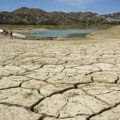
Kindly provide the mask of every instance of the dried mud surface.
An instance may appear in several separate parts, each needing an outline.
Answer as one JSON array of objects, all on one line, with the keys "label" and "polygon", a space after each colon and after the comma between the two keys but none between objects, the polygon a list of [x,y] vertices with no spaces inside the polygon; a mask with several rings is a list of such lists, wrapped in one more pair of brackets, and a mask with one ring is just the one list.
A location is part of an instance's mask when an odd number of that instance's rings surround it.
[{"label": "dried mud surface", "polygon": [[108,40],[104,39],[94,40],[52,41],[35,41],[11,39],[0,36],[0,120],[119,120],[120,118],[120,39],[112,39]]}]

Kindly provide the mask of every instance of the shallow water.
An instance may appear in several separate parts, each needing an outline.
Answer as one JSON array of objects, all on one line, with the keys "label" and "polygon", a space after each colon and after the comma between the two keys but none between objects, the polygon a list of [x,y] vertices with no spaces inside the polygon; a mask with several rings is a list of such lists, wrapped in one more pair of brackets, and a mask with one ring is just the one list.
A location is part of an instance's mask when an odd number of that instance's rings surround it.
[{"label": "shallow water", "polygon": [[24,34],[28,37],[33,38],[39,38],[54,37],[67,37],[71,35],[74,35],[75,38],[75,34],[77,38],[78,34],[82,34],[80,35],[84,34],[88,34],[99,31],[97,30],[32,30],[34,31],[30,31],[30,33]]}]

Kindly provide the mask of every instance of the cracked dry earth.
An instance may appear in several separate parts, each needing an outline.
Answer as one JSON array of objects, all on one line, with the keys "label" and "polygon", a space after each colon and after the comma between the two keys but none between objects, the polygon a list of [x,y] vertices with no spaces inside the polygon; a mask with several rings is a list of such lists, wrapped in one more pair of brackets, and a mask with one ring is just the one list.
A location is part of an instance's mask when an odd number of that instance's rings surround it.
[{"label": "cracked dry earth", "polygon": [[81,40],[75,41],[39,41],[19,40],[15,39],[11,40],[6,38],[0,38],[0,120],[119,120],[120,118],[120,58],[120,40],[109,41],[103,42],[98,42]]}]

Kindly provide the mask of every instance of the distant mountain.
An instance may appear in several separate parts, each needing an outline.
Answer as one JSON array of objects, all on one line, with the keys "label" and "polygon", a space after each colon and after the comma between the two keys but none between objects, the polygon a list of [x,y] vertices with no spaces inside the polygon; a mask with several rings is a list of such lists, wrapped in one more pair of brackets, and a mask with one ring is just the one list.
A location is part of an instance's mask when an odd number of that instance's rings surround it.
[{"label": "distant mountain", "polygon": [[85,25],[87,26],[95,24],[120,24],[120,12],[112,14],[100,15],[96,13],[88,12],[72,12],[68,13],[62,12],[47,12],[43,10],[34,8],[30,9],[30,8],[23,7],[11,12],[0,12],[0,24],[6,24],[27,25],[54,25],[71,26],[76,26]]}]

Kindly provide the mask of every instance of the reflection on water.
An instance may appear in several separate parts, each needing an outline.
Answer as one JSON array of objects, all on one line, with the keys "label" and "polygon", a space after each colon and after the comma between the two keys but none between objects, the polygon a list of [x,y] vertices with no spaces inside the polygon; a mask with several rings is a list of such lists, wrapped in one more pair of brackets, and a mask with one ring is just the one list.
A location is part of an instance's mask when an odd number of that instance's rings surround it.
[{"label": "reflection on water", "polygon": [[89,34],[95,32],[99,31],[97,30],[35,30],[31,31],[31,32],[26,34],[27,37],[35,38],[39,38],[54,37],[74,37],[72,36],[76,37],[79,37],[83,35]]}]

